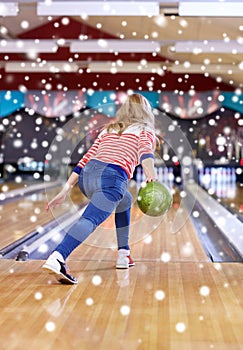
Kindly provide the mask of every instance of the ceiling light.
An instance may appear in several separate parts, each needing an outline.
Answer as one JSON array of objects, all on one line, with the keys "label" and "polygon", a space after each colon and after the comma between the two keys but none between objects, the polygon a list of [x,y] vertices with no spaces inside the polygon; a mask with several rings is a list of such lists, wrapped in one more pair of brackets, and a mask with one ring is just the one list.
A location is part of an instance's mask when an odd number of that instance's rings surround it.
[{"label": "ceiling light", "polygon": [[230,70],[233,73],[239,72],[239,67],[231,65],[232,64],[211,64],[207,66],[200,64],[190,64],[190,66],[189,66],[182,64],[174,64],[168,68],[168,70],[174,73],[188,73],[195,74],[200,73],[198,74],[208,73],[212,74],[219,73],[223,74],[224,73],[228,73]]},{"label": "ceiling light", "polygon": [[223,41],[219,41],[213,40],[209,41],[205,40],[206,41],[179,41],[174,44],[175,52],[181,52],[198,54],[203,53],[232,53],[233,51],[239,53],[243,53],[243,45],[237,41],[233,40],[227,42],[227,44]]},{"label": "ceiling light", "polygon": [[104,53],[113,52],[139,52],[143,53],[147,52],[151,53],[160,51],[160,44],[154,41],[140,40],[137,41],[133,40],[113,40],[100,39],[96,40],[75,41],[71,42],[70,49],[71,52],[86,52],[90,53],[95,52],[106,52]]},{"label": "ceiling light", "polygon": [[122,62],[122,64],[116,63],[118,62],[100,61],[94,61],[90,63],[89,62],[88,66],[93,74],[94,72],[101,73],[106,73],[104,72],[113,73],[111,72],[118,73],[153,73],[160,72],[161,68],[161,63],[157,62],[147,62],[146,65],[141,64],[141,62]]},{"label": "ceiling light", "polygon": [[104,16],[154,16],[159,15],[159,1],[129,1],[129,3],[126,1],[111,1],[107,2],[101,1],[92,1],[66,1],[41,2],[37,4],[37,14],[46,16],[51,15],[56,16],[69,15],[73,15]]},{"label": "ceiling light", "polygon": [[179,0],[179,16],[198,16],[203,17],[201,16],[211,17],[209,16],[216,17],[242,17],[243,9],[243,4],[242,0],[223,0],[225,1],[215,0],[194,1],[192,0]]},{"label": "ceiling light", "polygon": [[49,52],[49,53],[57,51],[58,47],[55,40],[31,40],[27,39],[9,40],[2,39],[1,41],[0,39],[0,53],[28,53]]},{"label": "ceiling light", "polygon": [[72,62],[71,63],[64,61],[50,61],[48,62],[44,61],[39,63],[35,62],[22,62],[15,61],[11,62],[7,62],[5,65],[5,71],[8,72],[29,72],[36,73],[40,72],[59,73],[61,72],[66,73],[70,73],[77,72],[79,68],[79,64]]},{"label": "ceiling light", "polygon": [[11,16],[17,16],[19,11],[18,4],[14,2],[7,2],[9,3],[0,2],[0,17]]}]

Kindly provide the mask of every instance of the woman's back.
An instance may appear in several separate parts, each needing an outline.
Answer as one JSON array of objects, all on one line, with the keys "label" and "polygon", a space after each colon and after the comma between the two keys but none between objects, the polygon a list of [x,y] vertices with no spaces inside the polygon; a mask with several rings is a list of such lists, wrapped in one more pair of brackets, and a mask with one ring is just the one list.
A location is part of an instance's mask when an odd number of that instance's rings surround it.
[{"label": "woman's back", "polygon": [[140,159],[144,153],[145,154],[150,153],[154,143],[155,139],[154,132],[148,128],[137,124],[135,124],[128,127],[120,134],[114,129],[108,132],[106,128],[101,132],[97,139],[96,146],[93,150],[94,152],[94,156],[90,158],[98,160],[103,162],[115,164],[121,166],[127,173],[129,178],[131,178],[135,167],[140,163]]}]

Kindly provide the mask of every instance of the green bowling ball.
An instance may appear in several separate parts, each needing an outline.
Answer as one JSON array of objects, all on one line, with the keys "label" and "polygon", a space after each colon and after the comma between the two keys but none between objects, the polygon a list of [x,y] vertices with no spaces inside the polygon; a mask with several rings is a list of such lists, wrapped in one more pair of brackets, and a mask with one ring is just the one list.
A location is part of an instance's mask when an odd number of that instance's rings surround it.
[{"label": "green bowling ball", "polygon": [[155,182],[150,182],[143,184],[140,188],[138,192],[137,200],[138,206],[142,212],[149,216],[160,216],[164,214],[171,208],[173,201],[172,195],[166,186],[161,183],[157,181],[153,181]]}]

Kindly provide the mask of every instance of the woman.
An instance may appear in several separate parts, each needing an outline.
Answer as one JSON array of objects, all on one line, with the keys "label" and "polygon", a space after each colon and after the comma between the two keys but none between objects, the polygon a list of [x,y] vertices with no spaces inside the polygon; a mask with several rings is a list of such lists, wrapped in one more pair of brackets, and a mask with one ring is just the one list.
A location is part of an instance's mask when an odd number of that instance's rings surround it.
[{"label": "woman", "polygon": [[148,100],[140,94],[131,94],[117,112],[115,122],[106,126],[96,139],[92,146],[75,167],[61,192],[47,204],[47,211],[64,202],[65,198],[74,185],[78,183],[80,190],[91,200],[80,219],[69,230],[63,240],[49,257],[42,267],[56,274],[61,283],[75,284],[79,281],[68,272],[65,261],[74,249],[79,245],[115,210],[115,219],[118,248],[118,256],[116,268],[128,268],[135,265],[130,255],[129,239],[130,213],[133,198],[127,188],[136,166],[141,163],[148,183],[156,180],[156,174],[154,166],[155,133],[154,126],[154,117]]}]

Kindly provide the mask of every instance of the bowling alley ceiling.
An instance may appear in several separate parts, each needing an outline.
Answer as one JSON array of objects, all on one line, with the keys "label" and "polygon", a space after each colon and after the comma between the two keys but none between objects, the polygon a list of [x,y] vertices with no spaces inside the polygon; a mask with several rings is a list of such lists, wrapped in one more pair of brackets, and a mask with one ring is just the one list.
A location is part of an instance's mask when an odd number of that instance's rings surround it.
[{"label": "bowling alley ceiling", "polygon": [[[170,90],[189,91],[192,87],[199,91],[211,90],[216,88],[227,91],[242,90],[243,83],[243,4],[239,0],[231,1],[232,10],[237,2],[241,18],[230,12],[226,15],[221,13],[224,5],[228,0],[213,0],[220,11],[221,17],[202,15],[184,16],[179,13],[180,2],[189,0],[134,1],[126,0],[117,13],[110,15],[92,14],[99,4],[109,6],[117,1],[63,1],[0,0],[0,90],[17,90],[21,87],[29,89],[42,89],[48,83],[49,89],[56,90],[61,87],[66,89],[123,90],[131,89],[157,91]],[[141,3],[159,6],[159,14],[149,15],[150,8],[145,14],[140,12]],[[44,13],[38,6],[53,8],[51,15]],[[137,13],[132,13],[134,2],[137,6]],[[86,5],[87,11],[81,9],[81,5]],[[193,5],[197,5],[201,2],[195,0]],[[87,15],[89,5],[92,13]]]}]

